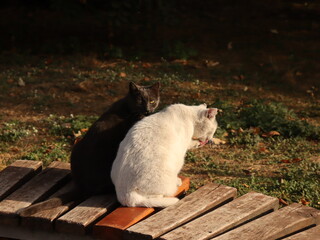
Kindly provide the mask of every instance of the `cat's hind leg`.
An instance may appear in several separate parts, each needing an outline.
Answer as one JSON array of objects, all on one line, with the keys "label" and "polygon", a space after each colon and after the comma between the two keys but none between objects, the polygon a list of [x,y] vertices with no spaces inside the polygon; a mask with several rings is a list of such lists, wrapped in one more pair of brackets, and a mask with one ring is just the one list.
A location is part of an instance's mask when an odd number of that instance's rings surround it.
[{"label": "cat's hind leg", "polygon": [[177,185],[179,188],[182,184],[182,182],[181,178],[178,177],[177,180]]},{"label": "cat's hind leg", "polygon": [[179,200],[178,198],[172,197],[165,197],[160,195],[154,196],[156,195],[147,196],[149,195],[143,195],[137,192],[138,191],[134,191],[127,194],[126,202],[121,202],[122,204],[127,206],[130,207],[157,207],[164,208],[172,205],[178,202]]}]

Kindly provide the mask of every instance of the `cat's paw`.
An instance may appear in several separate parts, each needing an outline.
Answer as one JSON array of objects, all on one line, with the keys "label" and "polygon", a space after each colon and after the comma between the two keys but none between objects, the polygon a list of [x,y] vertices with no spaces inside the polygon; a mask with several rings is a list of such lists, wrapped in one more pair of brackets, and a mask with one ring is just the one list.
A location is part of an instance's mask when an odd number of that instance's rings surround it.
[{"label": "cat's paw", "polygon": [[178,176],[177,181],[177,185],[178,187],[182,185],[182,181]]}]

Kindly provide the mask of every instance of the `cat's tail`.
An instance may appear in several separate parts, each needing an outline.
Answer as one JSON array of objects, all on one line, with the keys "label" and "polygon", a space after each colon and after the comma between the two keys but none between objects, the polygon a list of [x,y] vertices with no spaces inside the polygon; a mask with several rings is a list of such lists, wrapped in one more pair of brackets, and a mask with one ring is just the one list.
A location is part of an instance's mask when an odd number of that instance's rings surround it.
[{"label": "cat's tail", "polygon": [[174,197],[170,197],[156,196],[151,196],[147,197],[138,193],[139,192],[134,191],[129,194],[128,193],[128,198],[123,201],[119,200],[122,204],[131,207],[154,207],[165,208],[169,206],[173,205],[179,201],[179,199]]},{"label": "cat's tail", "polygon": [[25,217],[27,217],[41,211],[50,209],[58,207],[70,202],[75,201],[80,201],[84,199],[86,195],[84,195],[77,190],[73,189],[56,197],[47,200],[42,202],[37,203],[25,208],[21,209],[17,212],[20,216]]}]

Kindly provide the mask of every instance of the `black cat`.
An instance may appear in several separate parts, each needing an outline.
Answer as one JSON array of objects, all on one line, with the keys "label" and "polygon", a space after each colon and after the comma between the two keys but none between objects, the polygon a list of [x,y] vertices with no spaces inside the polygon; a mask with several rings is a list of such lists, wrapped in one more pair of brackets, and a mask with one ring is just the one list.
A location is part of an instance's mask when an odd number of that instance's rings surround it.
[{"label": "black cat", "polygon": [[89,129],[84,138],[77,143],[74,147],[71,154],[71,168],[72,176],[75,188],[71,191],[54,198],[30,206],[20,211],[20,216],[29,216],[41,210],[53,208],[71,201],[77,200],[79,201],[89,196],[97,194],[111,193],[115,192],[114,186],[111,180],[110,174],[113,162],[116,157],[117,151],[120,143],[124,138],[129,129],[138,121],[156,110],[160,100],[159,93],[159,83],[149,86],[140,86],[130,81],[129,88],[129,93],[123,98],[113,104]]}]

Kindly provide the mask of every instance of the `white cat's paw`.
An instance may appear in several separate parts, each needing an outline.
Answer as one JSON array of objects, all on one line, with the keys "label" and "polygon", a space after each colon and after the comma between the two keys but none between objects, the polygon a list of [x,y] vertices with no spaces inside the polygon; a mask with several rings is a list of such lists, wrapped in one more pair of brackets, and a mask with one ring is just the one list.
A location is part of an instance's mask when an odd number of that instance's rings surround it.
[{"label": "white cat's paw", "polygon": [[182,185],[182,181],[178,176],[177,181],[177,185],[178,187]]}]

